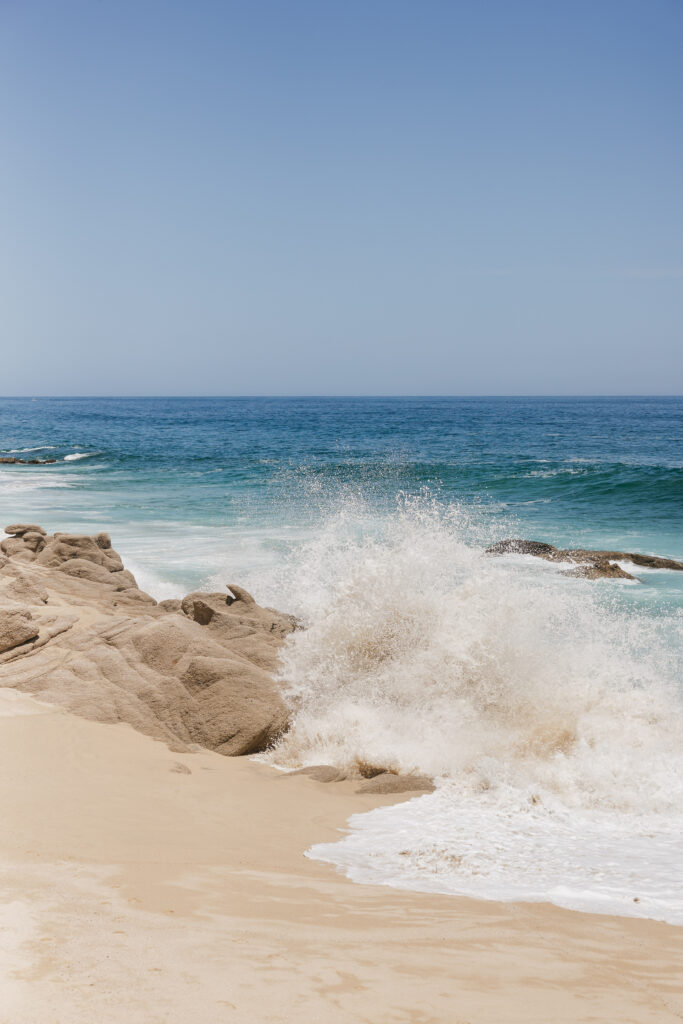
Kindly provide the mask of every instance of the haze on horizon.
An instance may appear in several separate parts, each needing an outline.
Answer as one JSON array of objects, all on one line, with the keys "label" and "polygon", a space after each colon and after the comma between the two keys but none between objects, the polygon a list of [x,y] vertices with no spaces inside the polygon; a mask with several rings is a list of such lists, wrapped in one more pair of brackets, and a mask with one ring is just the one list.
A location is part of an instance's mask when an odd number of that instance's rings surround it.
[{"label": "haze on horizon", "polygon": [[677,0],[576,0],[572,4],[522,0],[316,3],[311,0],[232,2],[31,0],[0,4],[0,84],[2,245],[0,251],[1,395],[420,394],[674,394],[683,391],[683,7]]}]

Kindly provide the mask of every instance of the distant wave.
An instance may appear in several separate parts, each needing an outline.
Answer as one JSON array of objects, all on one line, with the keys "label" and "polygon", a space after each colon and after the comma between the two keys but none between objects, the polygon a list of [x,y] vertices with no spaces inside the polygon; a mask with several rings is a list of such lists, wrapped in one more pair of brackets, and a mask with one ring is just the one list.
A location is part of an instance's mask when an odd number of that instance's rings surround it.
[{"label": "distant wave", "polygon": [[48,445],[44,445],[42,446],[28,447],[13,449],[9,449],[3,450],[10,454],[15,454],[24,453],[47,450],[53,450],[58,446]]},{"label": "distant wave", "polygon": [[525,474],[524,475],[528,477],[536,477],[547,478],[562,475],[585,475],[589,472],[587,470],[565,467],[560,468],[537,470],[532,470]]},{"label": "distant wave", "polygon": [[64,456],[64,461],[67,462],[74,461],[95,456],[101,454],[100,452],[89,452],[85,453],[79,452],[78,452]]}]

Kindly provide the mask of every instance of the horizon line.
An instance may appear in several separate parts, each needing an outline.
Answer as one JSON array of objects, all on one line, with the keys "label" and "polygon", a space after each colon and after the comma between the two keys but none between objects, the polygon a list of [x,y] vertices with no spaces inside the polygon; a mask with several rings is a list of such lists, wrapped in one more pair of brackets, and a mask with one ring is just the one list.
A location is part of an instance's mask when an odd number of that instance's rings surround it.
[{"label": "horizon line", "polygon": [[653,398],[668,399],[683,398],[683,393],[557,393],[549,392],[527,393],[348,393],[273,393],[201,394],[122,394],[112,393],[0,395],[0,401],[23,400],[32,401],[41,399],[54,400],[87,400],[91,399],[124,400],[152,400],[156,399],[199,400],[215,399],[232,400],[276,399],[463,399],[510,399],[514,398],[539,399],[588,399]]}]

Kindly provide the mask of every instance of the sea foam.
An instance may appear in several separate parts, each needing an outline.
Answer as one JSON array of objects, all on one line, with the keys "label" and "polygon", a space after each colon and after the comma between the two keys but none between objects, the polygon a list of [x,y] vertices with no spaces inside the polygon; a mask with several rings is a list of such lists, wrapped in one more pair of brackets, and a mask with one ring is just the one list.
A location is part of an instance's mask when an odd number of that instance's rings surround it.
[{"label": "sea foam", "polygon": [[472,540],[472,525],[457,506],[444,507],[430,500],[404,500],[395,514],[370,527],[364,517],[347,508],[329,521],[292,568],[284,593],[296,595],[307,630],[295,634],[284,650],[282,673],[295,714],[294,726],[270,756],[280,766],[331,763],[350,770],[362,763],[400,772],[427,772],[440,781],[436,794],[354,820],[354,832],[341,843],[313,849],[312,855],[334,861],[355,878],[494,898],[543,899],[567,905],[675,919],[675,862],[683,853],[676,831],[683,822],[683,709],[676,685],[682,618],[652,617],[618,602],[615,589],[561,576],[545,567],[488,556]]}]

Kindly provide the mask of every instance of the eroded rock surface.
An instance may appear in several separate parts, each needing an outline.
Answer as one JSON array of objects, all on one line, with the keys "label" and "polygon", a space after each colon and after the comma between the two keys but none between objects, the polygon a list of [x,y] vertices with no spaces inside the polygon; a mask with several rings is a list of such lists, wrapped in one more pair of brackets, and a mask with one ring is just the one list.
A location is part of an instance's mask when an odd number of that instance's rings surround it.
[{"label": "eroded rock surface", "polygon": [[157,602],[142,591],[113,548],[108,535],[48,534],[37,524],[15,524],[5,528],[10,536],[0,543],[0,684],[19,689],[98,722],[126,723],[182,752],[196,744],[230,756],[265,750],[288,726],[288,711],[273,675],[281,643],[297,625],[291,617],[259,606],[248,592],[234,585],[226,593],[191,594],[182,601]]},{"label": "eroded rock surface", "polygon": [[37,637],[38,633],[37,625],[33,620],[31,612],[28,608],[19,607],[15,608],[1,607],[0,612],[0,654],[13,649]]}]

